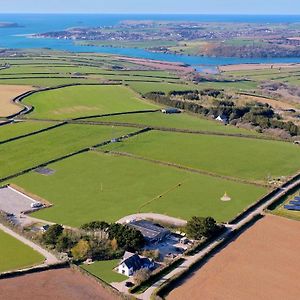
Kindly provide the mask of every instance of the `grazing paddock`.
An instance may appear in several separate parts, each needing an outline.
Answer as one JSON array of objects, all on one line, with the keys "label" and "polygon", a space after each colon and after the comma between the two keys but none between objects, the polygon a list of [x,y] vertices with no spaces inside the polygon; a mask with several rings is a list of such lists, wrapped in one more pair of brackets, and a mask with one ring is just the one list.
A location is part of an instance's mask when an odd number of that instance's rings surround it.
[{"label": "grazing paddock", "polygon": [[102,286],[93,279],[83,275],[79,272],[71,269],[60,269],[56,270],[51,270],[17,277],[8,279],[4,279],[0,281],[0,299],[20,300],[18,299],[27,300],[37,299],[58,300],[81,300],[86,299],[109,300],[115,300],[120,298],[118,296]]},{"label": "grazing paddock", "polygon": [[176,114],[164,114],[160,112],[156,112],[154,113],[145,113],[137,114],[119,115],[90,119],[88,121],[96,120],[94,121],[117,122],[139,124],[152,127],[150,126],[173,128],[179,129],[194,130],[223,133],[245,134],[249,135],[250,134],[257,135],[257,132],[240,128],[233,126],[226,126],[216,121],[206,119],[199,116],[186,113]]},{"label": "grazing paddock", "polygon": [[24,93],[33,89],[32,86],[4,85],[0,85],[0,117],[4,117],[12,115],[22,110],[22,106],[20,106],[12,102],[12,99],[19,95]]},{"label": "grazing paddock", "polygon": [[191,90],[195,90],[197,89],[197,85],[191,84],[187,84],[181,83],[183,84],[175,83],[147,82],[128,82],[128,85],[135,91],[141,94],[145,94],[151,92],[156,92],[158,91],[166,93],[166,94],[170,92],[175,90],[178,91]]},{"label": "grazing paddock", "polygon": [[295,173],[299,170],[300,160],[299,146],[290,143],[275,141],[232,137],[189,134],[152,131],[139,136],[132,138],[121,143],[108,145],[105,149],[130,153],[148,158],[174,163],[223,175],[251,180],[266,181],[270,175],[275,177],[282,176],[291,175]]},{"label": "grazing paddock", "polygon": [[95,126],[73,125],[65,125],[48,131],[0,145],[0,178],[3,178],[29,168],[34,167],[50,160],[55,159],[94,145],[126,134],[135,131],[136,129],[107,126]]},{"label": "grazing paddock", "polygon": [[31,117],[40,118],[66,119],[93,115],[127,111],[142,110],[157,108],[157,106],[139,99],[131,90],[123,86],[113,85],[108,85],[90,86],[76,86],[68,87],[37,93],[26,98],[24,102],[31,105],[36,108],[30,115]]},{"label": "grazing paddock", "polygon": [[[131,158],[111,155],[98,152],[91,152],[75,156],[48,166],[56,172],[50,176],[45,176],[32,172],[14,179],[13,182],[28,192],[35,194],[54,204],[51,208],[41,210],[33,214],[34,217],[71,226],[79,226],[87,222],[95,220],[116,221],[125,216],[139,212],[152,212],[164,214],[183,219],[187,219],[194,215],[206,216],[211,215],[219,221],[226,221],[232,218],[260,197],[267,192],[265,188],[230,181],[188,172],[165,166]],[[220,200],[226,191],[233,200],[226,203]]]},{"label": "grazing paddock", "polygon": [[24,122],[20,122],[7,124],[3,126],[0,126],[0,142],[2,142],[9,139],[28,134],[33,132],[41,130],[54,125],[55,123],[51,122],[47,122],[43,121],[44,122],[34,121],[28,121]]},{"label": "grazing paddock", "polygon": [[177,300],[182,299],[194,299],[195,295],[200,299],[217,299],[228,300],[237,299],[250,300],[254,299],[259,300],[275,300],[284,299],[295,300],[299,299],[299,278],[300,262],[299,258],[300,246],[299,231],[300,233],[300,222],[295,221],[273,216],[266,216],[259,221],[226,247],[209,260],[206,264],[196,271],[169,294],[167,299]]},{"label": "grazing paddock", "polygon": [[[0,230],[0,273],[10,271],[27,268],[36,265],[40,264],[44,261],[44,257],[33,249],[7,234]],[[0,286],[0,299],[6,299],[1,296],[2,288]]]}]

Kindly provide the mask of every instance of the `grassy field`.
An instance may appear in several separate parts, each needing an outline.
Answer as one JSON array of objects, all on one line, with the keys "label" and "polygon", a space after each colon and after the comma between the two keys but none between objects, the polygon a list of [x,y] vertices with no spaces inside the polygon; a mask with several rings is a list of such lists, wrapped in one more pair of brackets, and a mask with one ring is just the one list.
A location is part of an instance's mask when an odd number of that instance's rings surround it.
[{"label": "grassy field", "polygon": [[[82,154],[48,166],[56,171],[54,175],[45,176],[32,172],[14,179],[13,182],[27,191],[36,194],[54,204],[51,208],[42,210],[33,214],[34,217],[72,226],[79,226],[89,221],[96,220],[116,221],[124,216],[139,212],[155,212],[186,219],[194,215],[206,216],[211,215],[219,221],[227,221],[267,192],[265,188],[230,181],[188,172],[169,167],[131,158],[93,152]],[[220,199],[226,191],[232,198],[232,202],[222,202]]]},{"label": "grassy field", "polygon": [[48,122],[42,121],[44,122],[34,121],[25,121],[27,122],[22,122],[12,123],[2,126],[0,126],[0,142],[4,141],[8,139],[27,134],[36,131],[37,131],[51,126],[55,124],[52,122]]},{"label": "grassy field", "polygon": [[14,270],[28,267],[42,263],[44,261],[44,257],[26,245],[0,230],[0,272],[12,271]]},{"label": "grassy field", "polygon": [[94,264],[88,265],[81,265],[82,268],[87,271],[93,275],[110,284],[110,283],[117,282],[121,282],[127,279],[128,277],[118,273],[112,270],[119,264],[120,260],[116,259],[117,260],[100,261],[92,263]]},{"label": "grassy field", "polygon": [[30,115],[31,117],[40,118],[47,118],[60,119],[73,118],[98,114],[105,114],[109,113],[139,110],[143,110],[157,108],[156,106],[140,99],[129,89],[123,86],[107,85],[100,86],[79,86],[69,87],[48,91],[38,93],[28,97],[23,101],[35,107],[35,110]]},{"label": "grassy field", "polygon": [[294,174],[299,170],[300,160],[300,155],[299,148],[294,144],[282,142],[240,138],[189,134],[162,132],[152,131],[120,143],[106,146],[106,149],[114,150],[131,153],[145,157],[179,164],[220,174],[252,180],[266,180],[268,176],[281,176]]},{"label": "grassy field", "polygon": [[124,115],[118,115],[106,117],[97,118],[89,119],[89,120],[113,122],[121,122],[126,123],[141,124],[147,126],[154,126],[172,128],[185,129],[205,131],[214,132],[226,133],[249,134],[257,135],[257,132],[235,127],[236,126],[225,126],[219,122],[202,118],[199,116],[186,113],[176,114],[164,114],[160,112],[155,112],[151,113],[132,114]]},{"label": "grassy field", "polygon": [[149,92],[162,91],[160,92],[168,93],[174,90],[178,91],[185,90],[196,90],[198,86],[193,84],[184,84],[166,83],[138,82],[128,82],[128,84],[132,89],[141,94],[145,94]]},{"label": "grassy field", "polygon": [[53,129],[52,130],[4,144],[0,146],[0,178],[8,176],[50,160],[60,157],[79,150],[83,148],[92,146],[106,140],[134,131],[133,129],[127,128],[102,127],[96,126],[70,125],[66,125],[61,127]]}]

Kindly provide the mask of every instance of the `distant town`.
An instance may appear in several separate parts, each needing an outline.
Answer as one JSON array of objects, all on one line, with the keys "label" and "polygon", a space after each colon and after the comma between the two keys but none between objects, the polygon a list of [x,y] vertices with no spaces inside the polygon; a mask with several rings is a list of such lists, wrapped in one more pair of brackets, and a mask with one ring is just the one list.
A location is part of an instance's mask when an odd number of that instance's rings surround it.
[{"label": "distant town", "polygon": [[104,26],[92,28],[70,28],[63,31],[53,32],[49,32],[33,35],[34,37],[45,38],[70,39],[83,45],[139,48],[143,48],[152,51],[178,54],[233,57],[300,57],[300,24],[265,24],[233,23],[209,23],[187,22],[169,22],[147,21],[124,21],[115,26]]}]

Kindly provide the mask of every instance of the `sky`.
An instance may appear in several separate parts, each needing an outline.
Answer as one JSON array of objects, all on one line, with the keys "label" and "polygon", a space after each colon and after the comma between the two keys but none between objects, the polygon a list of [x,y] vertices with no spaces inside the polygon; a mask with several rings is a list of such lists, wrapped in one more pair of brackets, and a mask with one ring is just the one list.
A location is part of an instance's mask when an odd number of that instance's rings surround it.
[{"label": "sky", "polygon": [[109,0],[20,0],[0,0],[0,13],[8,13],[12,12],[17,13],[103,13],[176,13],[181,14],[185,13],[202,14],[262,14],[266,15],[271,14],[296,14],[300,15],[300,0]]}]

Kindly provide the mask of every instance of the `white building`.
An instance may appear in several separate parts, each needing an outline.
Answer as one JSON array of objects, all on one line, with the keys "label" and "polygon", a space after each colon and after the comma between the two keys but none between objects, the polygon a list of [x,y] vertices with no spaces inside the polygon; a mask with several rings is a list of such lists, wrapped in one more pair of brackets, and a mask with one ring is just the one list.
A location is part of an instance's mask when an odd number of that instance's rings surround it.
[{"label": "white building", "polygon": [[145,257],[141,257],[137,254],[131,253],[126,251],[121,262],[117,268],[118,272],[119,273],[128,276],[128,277],[134,275],[135,272],[141,269],[145,269],[152,270],[155,268],[155,263],[151,260]]}]

